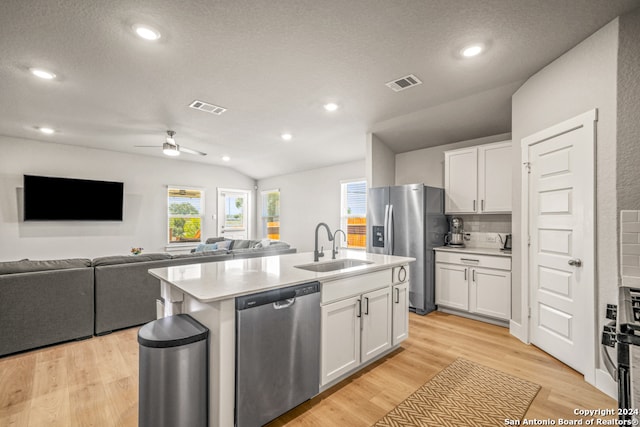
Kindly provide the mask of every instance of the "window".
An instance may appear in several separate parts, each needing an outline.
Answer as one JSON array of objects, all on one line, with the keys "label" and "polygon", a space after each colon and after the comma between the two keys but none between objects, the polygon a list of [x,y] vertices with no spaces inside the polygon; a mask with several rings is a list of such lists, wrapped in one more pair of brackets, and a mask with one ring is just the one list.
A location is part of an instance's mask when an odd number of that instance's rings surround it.
[{"label": "window", "polygon": [[168,187],[168,238],[169,244],[186,243],[200,243],[202,232],[202,221],[204,213],[204,192],[200,190],[172,187]]},{"label": "window", "polygon": [[280,190],[270,190],[261,192],[262,206],[262,211],[261,215],[262,221],[262,237],[271,239],[272,240],[280,240]]},{"label": "window", "polygon": [[345,182],[341,184],[341,194],[342,198],[341,207],[341,229],[345,231],[347,235],[347,248],[366,248],[366,211],[367,189],[366,181],[361,180],[359,181]]}]

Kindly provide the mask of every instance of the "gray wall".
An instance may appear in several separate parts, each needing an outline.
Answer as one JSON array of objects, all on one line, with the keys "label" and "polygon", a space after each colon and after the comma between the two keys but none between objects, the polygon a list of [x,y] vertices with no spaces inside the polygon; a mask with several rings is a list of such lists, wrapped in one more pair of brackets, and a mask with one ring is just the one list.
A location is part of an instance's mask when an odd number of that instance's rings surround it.
[{"label": "gray wall", "polygon": [[[229,168],[213,166],[173,159],[130,154],[21,139],[0,136],[0,262],[25,258],[42,259],[77,257],[91,258],[105,255],[128,254],[132,247],[143,247],[146,252],[160,252],[165,250],[167,235],[167,218],[166,185],[177,185],[197,187],[205,189],[205,217],[203,227],[205,236],[216,236],[216,221],[212,218],[216,211],[217,187],[251,190],[253,195],[254,180]],[[124,182],[125,194],[124,222],[89,222],[83,221],[61,222],[23,222],[21,212],[23,174],[29,174],[115,181]]]},{"label": "gray wall", "polygon": [[617,193],[618,211],[625,209],[636,210],[640,209],[640,67],[640,8],[619,18],[620,26],[618,66],[618,85],[617,156]]},{"label": "gray wall", "polygon": [[502,141],[511,139],[511,133],[505,133],[497,135],[480,138],[433,147],[397,154],[395,157],[395,184],[399,185],[415,183],[423,183],[426,185],[440,188],[444,188],[444,153],[445,151]]},{"label": "gray wall", "polygon": [[[281,203],[280,207],[281,233],[281,240],[288,242],[300,252],[313,251],[315,226],[320,222],[326,222],[334,232],[340,225],[341,181],[365,178],[365,162],[362,160],[328,167],[263,179],[258,181],[259,192],[265,190],[280,189]],[[322,233],[320,243],[325,249],[325,253],[330,255],[331,244],[327,242],[326,233]]]},{"label": "gray wall", "polygon": [[394,185],[395,175],[395,154],[387,145],[374,134],[369,133],[367,136],[366,147],[366,178],[369,188],[371,188]]},{"label": "gray wall", "polygon": [[514,321],[521,322],[522,317],[521,308],[522,285],[520,277],[524,255],[520,249],[521,237],[521,140],[531,134],[595,108],[598,109],[596,166],[596,211],[597,233],[596,237],[597,263],[596,299],[598,306],[597,319],[600,329],[604,320],[604,309],[607,303],[615,303],[617,299],[617,278],[616,191],[616,91],[618,32],[618,20],[616,19],[531,77],[512,97],[512,122],[514,175],[513,180],[513,228],[514,234],[512,312]]}]

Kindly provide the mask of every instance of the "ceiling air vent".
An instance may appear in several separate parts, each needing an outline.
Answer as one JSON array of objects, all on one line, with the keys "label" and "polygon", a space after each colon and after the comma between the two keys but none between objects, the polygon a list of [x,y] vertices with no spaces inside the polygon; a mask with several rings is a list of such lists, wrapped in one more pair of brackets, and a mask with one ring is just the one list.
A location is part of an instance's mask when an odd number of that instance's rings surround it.
[{"label": "ceiling air vent", "polygon": [[194,100],[188,107],[202,111],[213,114],[220,115],[228,109],[198,100]]},{"label": "ceiling air vent", "polygon": [[386,83],[386,87],[387,86],[396,92],[398,92],[423,83],[415,75],[411,74],[396,80]]}]

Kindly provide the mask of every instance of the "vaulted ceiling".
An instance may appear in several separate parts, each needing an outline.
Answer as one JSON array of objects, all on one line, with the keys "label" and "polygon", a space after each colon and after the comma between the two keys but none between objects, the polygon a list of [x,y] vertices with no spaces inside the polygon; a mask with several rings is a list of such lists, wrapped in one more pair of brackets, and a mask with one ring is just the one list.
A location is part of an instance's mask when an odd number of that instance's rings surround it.
[{"label": "vaulted ceiling", "polygon": [[[161,157],[166,130],[174,129],[176,143],[207,153],[205,157],[182,153],[182,159],[232,167],[256,179],[364,158],[366,133],[372,131],[396,153],[506,132],[511,130],[511,95],[529,77],[620,14],[639,6],[638,0],[185,0],[108,0],[3,0],[0,4],[0,135]],[[424,83],[397,93],[384,84],[410,74],[417,76]],[[162,36],[153,43],[139,38],[132,29],[136,23],[155,28]],[[222,115],[214,115],[187,107],[197,99],[228,109]],[[459,50],[470,43],[482,43],[487,50],[474,58],[462,58]],[[28,72],[33,67],[54,71],[56,78],[47,82]],[[47,126],[57,130],[53,135],[42,135],[37,128]],[[340,108],[328,113],[322,105],[334,101]],[[280,138],[283,132],[292,134],[290,142]],[[141,148],[136,145],[154,145],[158,148]],[[232,159],[224,163],[223,154]]]}]

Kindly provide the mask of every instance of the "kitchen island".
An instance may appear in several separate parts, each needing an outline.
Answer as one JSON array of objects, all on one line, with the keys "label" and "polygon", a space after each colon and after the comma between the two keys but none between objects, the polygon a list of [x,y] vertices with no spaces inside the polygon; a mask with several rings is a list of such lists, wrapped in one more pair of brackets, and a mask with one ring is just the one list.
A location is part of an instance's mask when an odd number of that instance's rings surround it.
[{"label": "kitchen island", "polygon": [[408,335],[408,265],[414,258],[372,254],[359,251],[343,250],[337,260],[354,260],[366,263],[328,271],[310,271],[299,267],[329,267],[333,260],[328,259],[315,263],[311,252],[170,267],[150,270],[151,274],[160,279],[163,302],[159,317],[186,312],[210,329],[209,357],[209,426],[234,426],[236,350],[236,297],[312,282],[319,282],[321,295],[321,370],[319,374],[319,392],[323,391],[377,359],[394,350]]}]

